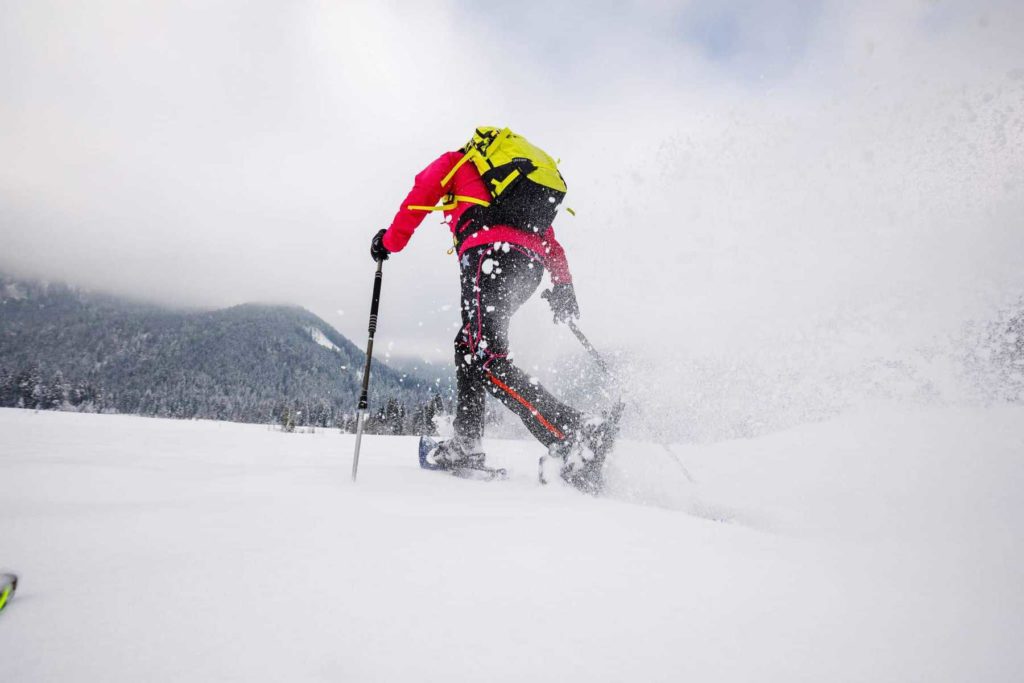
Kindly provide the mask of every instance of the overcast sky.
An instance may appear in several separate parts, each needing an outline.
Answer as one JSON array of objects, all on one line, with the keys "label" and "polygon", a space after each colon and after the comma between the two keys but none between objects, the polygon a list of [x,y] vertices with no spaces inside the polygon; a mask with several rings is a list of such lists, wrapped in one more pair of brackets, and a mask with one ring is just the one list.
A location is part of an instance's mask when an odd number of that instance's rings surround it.
[{"label": "overcast sky", "polygon": [[[371,234],[388,224],[417,172],[440,153],[461,146],[476,125],[508,125],[561,158],[577,217],[561,216],[555,224],[576,277],[584,328],[606,347],[646,339],[672,353],[699,352],[781,336],[838,320],[864,332],[905,327],[914,335],[947,326],[1024,292],[1024,6],[1020,2],[602,1],[581,2],[119,1],[0,1],[0,269],[178,304],[219,307],[253,300],[306,305],[360,344],[365,332],[373,265],[367,254]],[[406,249],[386,264],[380,333],[393,352],[447,356],[457,320],[457,275],[446,229],[431,215]],[[551,331],[543,302],[533,301],[515,324],[513,342],[526,347],[572,343],[563,331]]]}]

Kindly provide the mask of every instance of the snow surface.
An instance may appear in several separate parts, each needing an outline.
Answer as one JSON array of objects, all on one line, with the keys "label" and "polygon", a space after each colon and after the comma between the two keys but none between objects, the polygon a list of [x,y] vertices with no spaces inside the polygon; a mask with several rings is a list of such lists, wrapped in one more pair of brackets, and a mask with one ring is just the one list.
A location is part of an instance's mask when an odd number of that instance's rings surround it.
[{"label": "snow surface", "polygon": [[0,681],[307,681],[1015,681],[1024,669],[1024,498],[1024,407],[979,409],[876,410],[754,439],[694,447],[621,443],[610,476],[610,497],[596,500],[559,486],[540,487],[534,480],[538,447],[527,442],[490,441],[491,460],[512,470],[509,482],[481,483],[418,470],[413,438],[366,436],[358,484],[348,479],[354,438],[333,431],[290,435],[261,426],[0,409],[0,564],[21,573],[20,591],[0,617]]}]

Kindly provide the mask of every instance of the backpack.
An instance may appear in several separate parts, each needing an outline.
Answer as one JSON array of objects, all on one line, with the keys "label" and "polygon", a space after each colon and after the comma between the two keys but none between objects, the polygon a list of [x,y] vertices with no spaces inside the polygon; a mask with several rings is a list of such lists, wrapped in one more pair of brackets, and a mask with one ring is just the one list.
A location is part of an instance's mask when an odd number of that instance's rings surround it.
[{"label": "backpack", "polygon": [[464,163],[473,161],[492,197],[490,204],[470,207],[461,217],[455,231],[456,240],[461,241],[466,235],[483,226],[506,225],[531,233],[542,233],[550,226],[567,191],[567,187],[554,159],[545,152],[508,128],[481,127],[476,129],[472,138],[463,149],[464,156],[441,182],[445,186]]}]

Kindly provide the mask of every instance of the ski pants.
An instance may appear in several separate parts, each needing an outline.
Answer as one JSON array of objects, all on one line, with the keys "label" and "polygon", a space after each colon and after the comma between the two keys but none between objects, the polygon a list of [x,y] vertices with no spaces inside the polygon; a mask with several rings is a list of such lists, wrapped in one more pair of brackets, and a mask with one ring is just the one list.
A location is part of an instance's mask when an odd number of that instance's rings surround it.
[{"label": "ski pants", "polygon": [[539,286],[544,270],[542,259],[531,251],[514,244],[499,242],[468,249],[461,258],[461,305],[462,327],[455,339],[455,356],[458,396],[454,429],[456,436],[469,439],[482,438],[484,427],[485,392],[489,392],[517,415],[534,437],[546,446],[566,439],[577,431],[582,422],[582,414],[558,400],[536,380],[514,365],[509,355],[508,331],[511,317]]}]

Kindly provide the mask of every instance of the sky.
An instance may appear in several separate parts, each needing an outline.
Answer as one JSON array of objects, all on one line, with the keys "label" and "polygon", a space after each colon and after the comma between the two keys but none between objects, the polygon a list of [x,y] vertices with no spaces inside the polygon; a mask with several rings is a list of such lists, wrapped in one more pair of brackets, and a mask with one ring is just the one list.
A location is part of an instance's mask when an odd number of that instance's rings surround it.
[{"label": "sky", "polygon": [[[814,2],[808,1],[478,2],[129,1],[0,1],[0,269],[183,306],[218,307],[254,301],[305,305],[359,344],[365,334],[373,267],[367,251],[372,234],[388,225],[417,172],[442,152],[460,147],[477,125],[508,125],[561,159],[576,217],[561,215],[554,224],[573,269],[585,331],[603,349],[636,348],[660,357],[715,355],[730,350],[781,355],[843,339],[857,356],[917,342],[1006,306],[1024,291],[1024,5],[1010,1]],[[386,353],[448,359],[457,320],[457,269],[445,226],[429,215],[406,250],[386,262],[378,342]],[[576,344],[537,298],[513,322],[513,348],[538,363]]]}]

